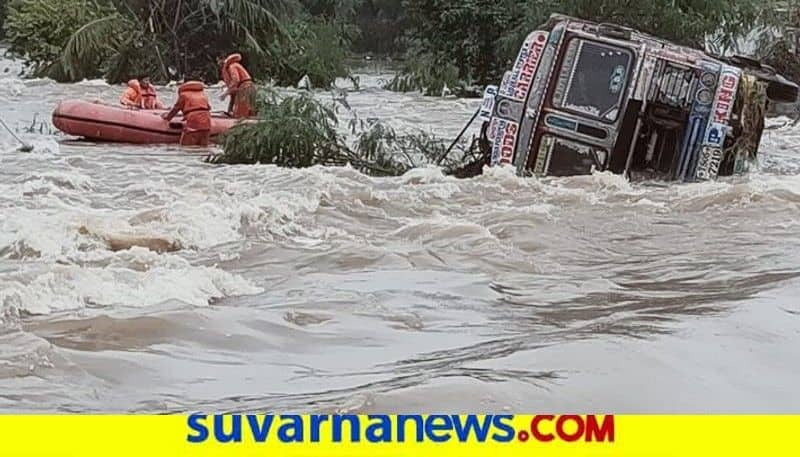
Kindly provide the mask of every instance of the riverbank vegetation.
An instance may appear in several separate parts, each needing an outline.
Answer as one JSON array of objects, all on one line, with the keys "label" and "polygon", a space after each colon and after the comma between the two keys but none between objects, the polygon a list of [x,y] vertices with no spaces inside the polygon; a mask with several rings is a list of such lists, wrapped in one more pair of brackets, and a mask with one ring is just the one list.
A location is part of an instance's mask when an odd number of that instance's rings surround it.
[{"label": "riverbank vegetation", "polygon": [[162,0],[0,0],[0,17],[9,51],[27,62],[30,74],[68,81],[101,77],[116,83],[144,73],[161,82],[200,74],[212,83],[218,79],[217,58],[231,52],[242,52],[256,79],[290,86],[306,75],[315,87],[324,87],[349,74],[348,58],[360,55],[388,56],[399,62],[399,73],[388,87],[401,91],[422,91],[429,95],[478,93],[484,85],[499,81],[525,35],[544,22],[551,13],[559,12],[598,21],[624,24],[682,44],[724,52],[733,50],[738,38],[749,35],[753,29],[774,31],[762,47],[752,52],[778,65],[783,72],[800,78],[800,62],[784,57],[780,29],[796,22],[799,0],[653,0],[645,3],[616,0]]}]

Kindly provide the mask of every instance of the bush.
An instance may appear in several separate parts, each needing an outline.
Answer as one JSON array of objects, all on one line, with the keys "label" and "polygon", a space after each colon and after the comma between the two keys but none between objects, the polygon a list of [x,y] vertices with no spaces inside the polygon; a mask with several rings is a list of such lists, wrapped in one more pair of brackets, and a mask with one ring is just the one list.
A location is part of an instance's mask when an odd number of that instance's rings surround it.
[{"label": "bush", "polygon": [[274,164],[286,167],[306,167],[318,164],[342,164],[342,154],[345,148],[336,130],[337,118],[332,108],[325,106],[308,95],[303,95],[281,99],[271,90],[261,91],[259,103],[259,122],[255,124],[242,124],[233,128],[223,136],[223,144],[224,154],[215,159],[218,163],[236,164],[241,163],[252,163]]}]

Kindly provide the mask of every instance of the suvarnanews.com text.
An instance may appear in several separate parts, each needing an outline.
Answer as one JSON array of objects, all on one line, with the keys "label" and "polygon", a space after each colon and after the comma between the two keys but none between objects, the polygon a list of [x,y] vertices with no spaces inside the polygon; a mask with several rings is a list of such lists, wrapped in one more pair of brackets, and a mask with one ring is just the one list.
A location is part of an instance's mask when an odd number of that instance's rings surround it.
[{"label": "suvarnanews.com text", "polygon": [[505,443],[533,441],[542,443],[561,442],[613,443],[615,439],[614,415],[533,415],[522,427],[513,415],[371,415],[367,416],[345,415],[206,415],[194,414],[187,418],[187,442],[197,444],[210,442],[225,443],[253,442],[258,443],[317,443],[321,442],[346,443]]}]

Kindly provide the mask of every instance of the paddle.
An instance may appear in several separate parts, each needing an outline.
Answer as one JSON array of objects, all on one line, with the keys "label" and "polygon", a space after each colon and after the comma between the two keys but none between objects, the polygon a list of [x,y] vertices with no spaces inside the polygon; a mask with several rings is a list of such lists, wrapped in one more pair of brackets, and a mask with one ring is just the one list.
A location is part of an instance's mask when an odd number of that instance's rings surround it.
[{"label": "paddle", "polygon": [[0,117],[0,122],[11,135],[19,142],[20,142],[21,146],[18,150],[20,152],[31,152],[35,148],[31,145],[25,142],[16,135]]}]

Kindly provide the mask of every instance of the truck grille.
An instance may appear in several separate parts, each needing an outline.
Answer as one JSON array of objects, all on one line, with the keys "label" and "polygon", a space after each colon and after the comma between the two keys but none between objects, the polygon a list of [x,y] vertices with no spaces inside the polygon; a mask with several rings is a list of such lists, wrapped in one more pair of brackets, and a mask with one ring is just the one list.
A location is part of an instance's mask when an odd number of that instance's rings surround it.
[{"label": "truck grille", "polygon": [[668,61],[660,60],[656,65],[648,99],[654,101],[662,103],[670,106],[682,108],[690,106],[692,102],[693,87],[695,80],[695,73],[693,69],[676,64]]}]

